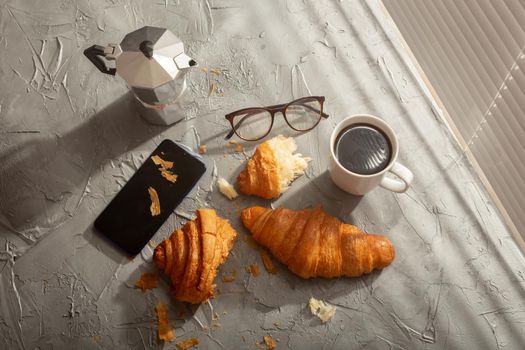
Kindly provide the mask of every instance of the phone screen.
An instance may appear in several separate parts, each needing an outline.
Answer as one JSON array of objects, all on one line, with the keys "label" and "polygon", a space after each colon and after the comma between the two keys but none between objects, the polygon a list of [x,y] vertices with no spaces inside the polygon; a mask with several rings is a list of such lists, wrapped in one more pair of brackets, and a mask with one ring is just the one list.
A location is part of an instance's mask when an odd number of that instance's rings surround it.
[{"label": "phone screen", "polygon": [[196,184],[206,170],[205,164],[188,151],[169,140],[164,140],[147,159],[95,221],[94,227],[127,253],[133,256],[138,254],[156,232]]}]

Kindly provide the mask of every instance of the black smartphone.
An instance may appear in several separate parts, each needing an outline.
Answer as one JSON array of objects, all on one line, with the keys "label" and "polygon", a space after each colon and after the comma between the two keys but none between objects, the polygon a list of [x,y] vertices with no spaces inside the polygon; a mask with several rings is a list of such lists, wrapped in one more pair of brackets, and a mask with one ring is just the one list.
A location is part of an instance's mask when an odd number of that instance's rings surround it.
[{"label": "black smartphone", "polygon": [[147,159],[94,222],[95,228],[131,256],[138,254],[156,232],[191,190],[206,171],[205,164],[184,148],[169,140],[164,140]]}]

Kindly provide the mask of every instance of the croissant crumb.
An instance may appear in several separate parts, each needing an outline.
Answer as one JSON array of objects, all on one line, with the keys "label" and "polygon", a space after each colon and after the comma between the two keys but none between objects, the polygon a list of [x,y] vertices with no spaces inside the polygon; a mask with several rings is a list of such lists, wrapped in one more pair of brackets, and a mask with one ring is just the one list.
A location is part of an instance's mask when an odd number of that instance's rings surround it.
[{"label": "croissant crumb", "polygon": [[160,166],[159,170],[168,170],[172,168],[174,163],[170,161],[167,161],[161,158],[160,156],[156,155],[151,157],[152,161],[157,165]]},{"label": "croissant crumb", "polygon": [[264,266],[267,272],[274,274],[277,273],[277,268],[274,266],[273,262],[270,257],[266,251],[261,251],[260,253],[263,263]]},{"label": "croissant crumb", "polygon": [[311,297],[309,301],[309,305],[311,313],[316,316],[324,323],[328,321],[335,315],[336,311],[336,307],[326,304],[324,301],[316,299],[312,297]]},{"label": "croissant crumb", "polygon": [[269,335],[267,335],[263,337],[264,342],[266,346],[266,349],[269,350],[275,349],[277,346],[277,344],[274,338]]},{"label": "croissant crumb", "polygon": [[170,169],[172,169],[174,163],[170,161],[167,161],[163,159],[159,156],[155,155],[151,157],[152,161],[158,166],[159,166],[158,170],[160,171],[162,176],[167,180],[173,183],[175,183],[177,179],[178,176],[171,171]]},{"label": "croissant crumb", "polygon": [[170,171],[161,171],[161,175],[167,180],[173,183],[175,183],[177,181],[178,175],[177,175]]},{"label": "croissant crumb", "polygon": [[160,301],[156,306],[155,310],[157,315],[158,323],[158,336],[160,340],[165,341],[172,341],[174,338],[174,334],[169,322],[166,304]]},{"label": "croissant crumb", "polygon": [[258,265],[255,263],[246,266],[246,271],[254,277],[258,277],[260,273],[260,269]]},{"label": "croissant crumb", "polygon": [[221,177],[219,178],[218,178],[217,182],[219,189],[220,192],[229,199],[232,200],[238,197],[238,193],[230,183],[223,178]]},{"label": "croissant crumb", "polygon": [[200,339],[193,337],[180,342],[176,343],[176,347],[181,350],[185,350],[189,349],[194,346],[199,344],[199,340]]},{"label": "croissant crumb", "polygon": [[142,273],[140,278],[135,284],[136,288],[141,289],[143,292],[148,289],[153,289],[157,287],[157,274],[155,273],[149,273],[145,272],[143,273]]},{"label": "croissant crumb", "polygon": [[150,197],[151,203],[150,207],[150,211],[152,216],[156,216],[161,214],[160,200],[159,199],[157,191],[152,187],[149,187],[148,190]]},{"label": "croissant crumb", "polygon": [[239,153],[243,151],[243,148],[241,144],[234,140],[230,140],[229,143],[231,145],[235,147],[235,152]]},{"label": "croissant crumb", "polygon": [[234,281],[235,281],[236,275],[237,275],[237,271],[234,267],[229,273],[223,273],[221,277],[222,282],[226,283],[230,283]]}]

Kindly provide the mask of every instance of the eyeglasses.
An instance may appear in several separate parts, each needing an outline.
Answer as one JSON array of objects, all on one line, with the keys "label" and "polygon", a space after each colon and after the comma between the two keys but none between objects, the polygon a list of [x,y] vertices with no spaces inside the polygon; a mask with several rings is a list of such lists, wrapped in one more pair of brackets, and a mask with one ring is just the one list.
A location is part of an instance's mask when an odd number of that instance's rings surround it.
[{"label": "eyeglasses", "polygon": [[242,139],[248,141],[256,141],[261,139],[268,135],[273,126],[275,114],[281,112],[287,124],[293,129],[297,131],[303,132],[311,130],[320,122],[321,118],[328,118],[329,116],[323,112],[323,104],[325,100],[325,96],[311,96],[298,99],[286,104],[281,104],[272,106],[255,108],[246,108],[228,114],[224,117],[230,122],[232,129],[226,136],[225,139],[229,139],[235,134]]}]

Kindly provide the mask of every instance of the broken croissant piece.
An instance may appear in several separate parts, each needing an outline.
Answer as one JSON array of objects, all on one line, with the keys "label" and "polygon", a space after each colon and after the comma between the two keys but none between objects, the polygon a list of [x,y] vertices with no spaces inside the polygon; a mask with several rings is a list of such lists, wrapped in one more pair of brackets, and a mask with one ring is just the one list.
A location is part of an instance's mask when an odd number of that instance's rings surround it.
[{"label": "broken croissant piece", "polygon": [[335,314],[337,310],[336,307],[330,305],[321,300],[316,299],[311,297],[309,301],[309,305],[311,313],[316,316],[324,323],[330,320]]},{"label": "broken croissant piece", "polygon": [[255,206],[244,209],[242,213],[243,224],[250,230],[255,240],[260,244],[268,248],[274,256],[294,273],[303,278],[320,277],[330,278],[342,276],[354,277],[370,272],[374,269],[381,269],[389,265],[395,257],[395,251],[391,242],[384,236],[372,234],[366,234],[353,225],[346,224],[325,212],[321,207],[296,211],[282,208],[276,210]]},{"label": "broken croissant piece", "polygon": [[175,230],[170,237],[162,242],[155,248],[153,258],[154,264],[170,278],[172,285],[172,294],[176,299],[196,304],[204,302],[213,294],[215,286],[213,282],[216,276],[218,266],[224,262],[227,257],[237,235],[236,231],[231,227],[228,221],[218,217],[214,209],[197,209],[197,219],[188,222],[180,229]]},{"label": "broken croissant piece", "polygon": [[249,160],[245,169],[239,175],[237,179],[238,185],[241,192],[248,195],[256,195],[266,199],[275,198],[285,191],[293,180],[303,173],[308,163],[311,159],[298,153],[294,154],[297,149],[297,145],[293,139],[280,135],[258,145],[254,154]]},{"label": "broken croissant piece", "polygon": [[222,177],[218,178],[217,182],[219,189],[220,192],[229,199],[232,200],[238,197],[238,194],[232,185],[227,181],[223,178]]}]

